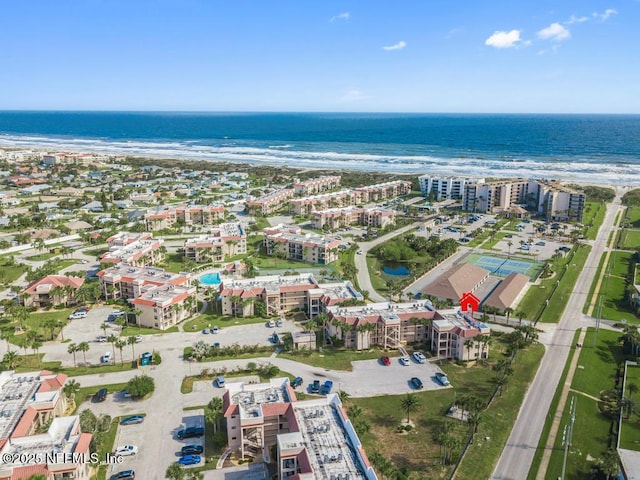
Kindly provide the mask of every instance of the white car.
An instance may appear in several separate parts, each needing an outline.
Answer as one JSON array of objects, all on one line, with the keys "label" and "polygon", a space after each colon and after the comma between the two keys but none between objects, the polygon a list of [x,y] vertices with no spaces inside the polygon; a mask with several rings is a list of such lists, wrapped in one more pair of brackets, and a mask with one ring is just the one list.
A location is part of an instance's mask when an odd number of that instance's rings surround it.
[{"label": "white car", "polygon": [[97,342],[102,343],[106,342],[107,341],[107,337],[105,336],[98,336],[96,339]]},{"label": "white car", "polygon": [[101,358],[101,363],[109,363],[111,360],[111,352],[106,352]]},{"label": "white car", "polygon": [[425,355],[421,352],[414,352],[413,355],[414,360],[419,363],[424,364],[422,363],[426,363],[426,359]]},{"label": "white car", "polygon": [[77,312],[73,313],[68,317],[70,320],[81,319],[86,318],[87,314],[86,312],[82,311],[81,312]]},{"label": "white car", "polygon": [[410,364],[410,359],[407,357],[401,357],[400,356],[399,361],[403,366],[409,366]]},{"label": "white car", "polygon": [[142,341],[142,335],[136,335],[135,337],[135,341],[138,343]]},{"label": "white car", "polygon": [[269,320],[267,323],[267,326],[271,328],[275,328],[276,324],[273,320]]},{"label": "white car", "polygon": [[135,455],[138,451],[138,447],[134,445],[123,445],[123,446],[116,447],[118,448],[114,452],[116,456],[126,456]]}]

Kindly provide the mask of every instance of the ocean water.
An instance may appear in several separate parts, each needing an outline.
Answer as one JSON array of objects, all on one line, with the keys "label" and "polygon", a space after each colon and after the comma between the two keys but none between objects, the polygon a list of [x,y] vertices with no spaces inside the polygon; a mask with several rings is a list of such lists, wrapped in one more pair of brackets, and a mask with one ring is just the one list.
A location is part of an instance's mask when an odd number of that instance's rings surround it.
[{"label": "ocean water", "polygon": [[598,183],[640,185],[640,115],[521,115],[437,114],[222,113],[51,112],[0,112],[0,146],[25,147],[57,151],[105,152],[127,155],[167,158],[180,158],[317,168],[354,169],[422,174],[426,173],[497,177],[518,176]]}]

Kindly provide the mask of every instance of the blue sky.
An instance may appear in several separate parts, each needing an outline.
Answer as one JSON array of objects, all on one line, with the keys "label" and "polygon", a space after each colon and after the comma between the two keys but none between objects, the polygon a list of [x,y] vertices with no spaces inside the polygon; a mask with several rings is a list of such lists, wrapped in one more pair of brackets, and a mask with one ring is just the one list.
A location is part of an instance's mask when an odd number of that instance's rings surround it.
[{"label": "blue sky", "polygon": [[476,112],[640,113],[640,0],[591,1],[587,0],[408,0],[400,2],[369,0],[353,1],[289,0],[73,0],[2,2],[3,27],[0,31],[0,109],[109,110]]}]

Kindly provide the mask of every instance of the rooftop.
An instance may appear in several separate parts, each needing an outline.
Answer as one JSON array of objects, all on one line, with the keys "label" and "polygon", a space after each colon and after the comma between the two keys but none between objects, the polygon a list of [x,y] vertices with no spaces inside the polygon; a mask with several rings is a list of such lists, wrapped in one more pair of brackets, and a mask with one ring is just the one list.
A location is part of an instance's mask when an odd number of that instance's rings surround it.
[{"label": "rooftop", "polygon": [[287,387],[289,383],[287,378],[277,378],[271,379],[269,383],[253,384],[248,384],[240,382],[236,383],[231,383],[226,386],[230,396],[230,401],[232,405],[238,405],[241,419],[264,417],[263,406],[271,404],[282,404],[290,402],[295,399],[290,398]]},{"label": "rooftop", "polygon": [[428,300],[399,303],[388,302],[372,303],[361,306],[353,306],[349,307],[333,306],[328,307],[327,311],[335,317],[349,318],[361,320],[369,318],[374,321],[381,320],[386,323],[396,323],[400,321],[403,316],[415,317],[424,315],[431,316],[435,315],[435,309]]},{"label": "rooftop", "polygon": [[101,262],[111,262],[113,263],[126,262],[130,260],[136,260],[148,253],[161,247],[164,243],[164,239],[145,239],[143,240],[136,240],[130,243],[122,245],[115,244],[110,247],[109,251],[103,254],[100,259]]},{"label": "rooftop", "polygon": [[134,305],[159,306],[163,307],[183,301],[190,296],[195,295],[196,291],[196,287],[188,287],[173,285],[165,285],[161,286],[153,286],[144,292],[137,298],[131,301]]},{"label": "rooftop", "polygon": [[119,264],[98,272],[98,276],[110,282],[125,281],[132,283],[142,284],[147,283],[154,283],[159,285],[164,284],[179,284],[188,282],[188,277],[183,274],[178,274],[169,272],[165,272],[162,268],[152,267],[135,267],[125,264]]},{"label": "rooftop", "polygon": [[278,292],[282,287],[303,286],[311,286],[311,288],[317,287],[317,283],[312,273],[301,273],[297,275],[280,275],[260,276],[252,278],[242,279],[223,279],[222,285],[223,290],[230,289],[251,289],[258,288],[265,289],[269,292]]}]

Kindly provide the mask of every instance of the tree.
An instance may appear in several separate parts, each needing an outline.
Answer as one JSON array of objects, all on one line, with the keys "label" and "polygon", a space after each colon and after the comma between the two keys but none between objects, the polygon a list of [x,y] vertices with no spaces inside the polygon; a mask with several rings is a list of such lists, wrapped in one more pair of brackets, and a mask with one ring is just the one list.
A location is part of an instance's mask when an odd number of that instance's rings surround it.
[{"label": "tree", "polygon": [[75,379],[71,379],[66,382],[63,388],[63,391],[68,399],[72,401],[74,401],[75,396],[76,394],[80,389],[80,384]]},{"label": "tree", "polygon": [[115,347],[119,350],[121,359],[121,366],[123,366],[123,351],[124,347],[128,344],[126,342],[120,339],[118,339],[115,343]]},{"label": "tree", "polygon": [[469,362],[470,358],[470,349],[474,346],[474,342],[475,343],[473,339],[468,339],[464,341],[464,347],[466,348],[467,352],[467,359]]},{"label": "tree", "polygon": [[151,393],[155,390],[155,383],[153,378],[146,375],[142,375],[140,376],[136,376],[129,380],[127,387],[128,390],[133,397],[143,397]]},{"label": "tree", "polygon": [[85,341],[86,342],[82,342],[77,345],[77,351],[78,351],[82,352],[83,356],[83,360],[85,365],[87,364],[86,357],[86,352],[89,351],[90,347],[89,343]]},{"label": "tree", "polygon": [[27,480],[47,480],[46,474],[38,473],[30,476]]},{"label": "tree", "polygon": [[338,395],[342,403],[346,403],[350,398],[350,394],[347,392],[343,390],[338,391]]},{"label": "tree", "polygon": [[102,323],[100,326],[100,327],[103,331],[104,336],[106,337],[106,331],[109,327],[109,325],[105,323]]},{"label": "tree", "polygon": [[506,320],[507,326],[509,323],[509,321],[511,313],[513,313],[514,310],[510,307],[506,307],[508,308],[505,308]]},{"label": "tree", "polygon": [[136,358],[134,345],[137,343],[136,336],[128,336],[127,339],[126,343],[131,346],[132,350],[132,358],[134,359]]},{"label": "tree", "polygon": [[40,368],[40,358],[38,353],[40,348],[42,347],[43,343],[37,339],[34,339],[31,343],[30,347],[31,347],[34,352],[34,355],[36,355],[38,360],[38,365]]},{"label": "tree", "polygon": [[629,393],[629,397],[632,398],[634,394],[638,392],[638,386],[634,383],[630,383],[628,386]]},{"label": "tree", "polygon": [[617,451],[612,448],[605,453],[600,467],[603,473],[607,476],[607,480],[618,474],[619,470],[619,457]]},{"label": "tree", "polygon": [[9,351],[3,356],[3,360],[2,361],[9,370],[14,370],[19,364],[21,360],[21,359],[17,352],[15,351]]},{"label": "tree", "polygon": [[167,469],[165,475],[167,479],[172,480],[184,480],[186,472],[179,463],[173,462]]},{"label": "tree", "polygon": [[206,413],[208,421],[214,425],[214,433],[218,431],[220,427],[219,423],[222,417],[223,419],[223,403],[222,398],[218,397],[213,397],[209,403],[208,408]]},{"label": "tree", "polygon": [[407,393],[405,397],[401,400],[401,407],[405,410],[407,417],[407,422],[410,422],[410,414],[418,407],[419,403],[418,399],[412,393]]},{"label": "tree", "polygon": [[191,470],[187,474],[186,480],[203,480],[204,478],[204,474],[203,472]]},{"label": "tree", "polygon": [[67,350],[69,354],[72,354],[73,356],[74,367],[76,367],[77,366],[76,361],[76,353],[78,350],[78,345],[75,343],[70,343]]},{"label": "tree", "polygon": [[113,362],[115,365],[115,345],[118,340],[118,336],[117,338],[114,334],[112,334],[108,336],[107,341],[112,344],[113,354]]}]

